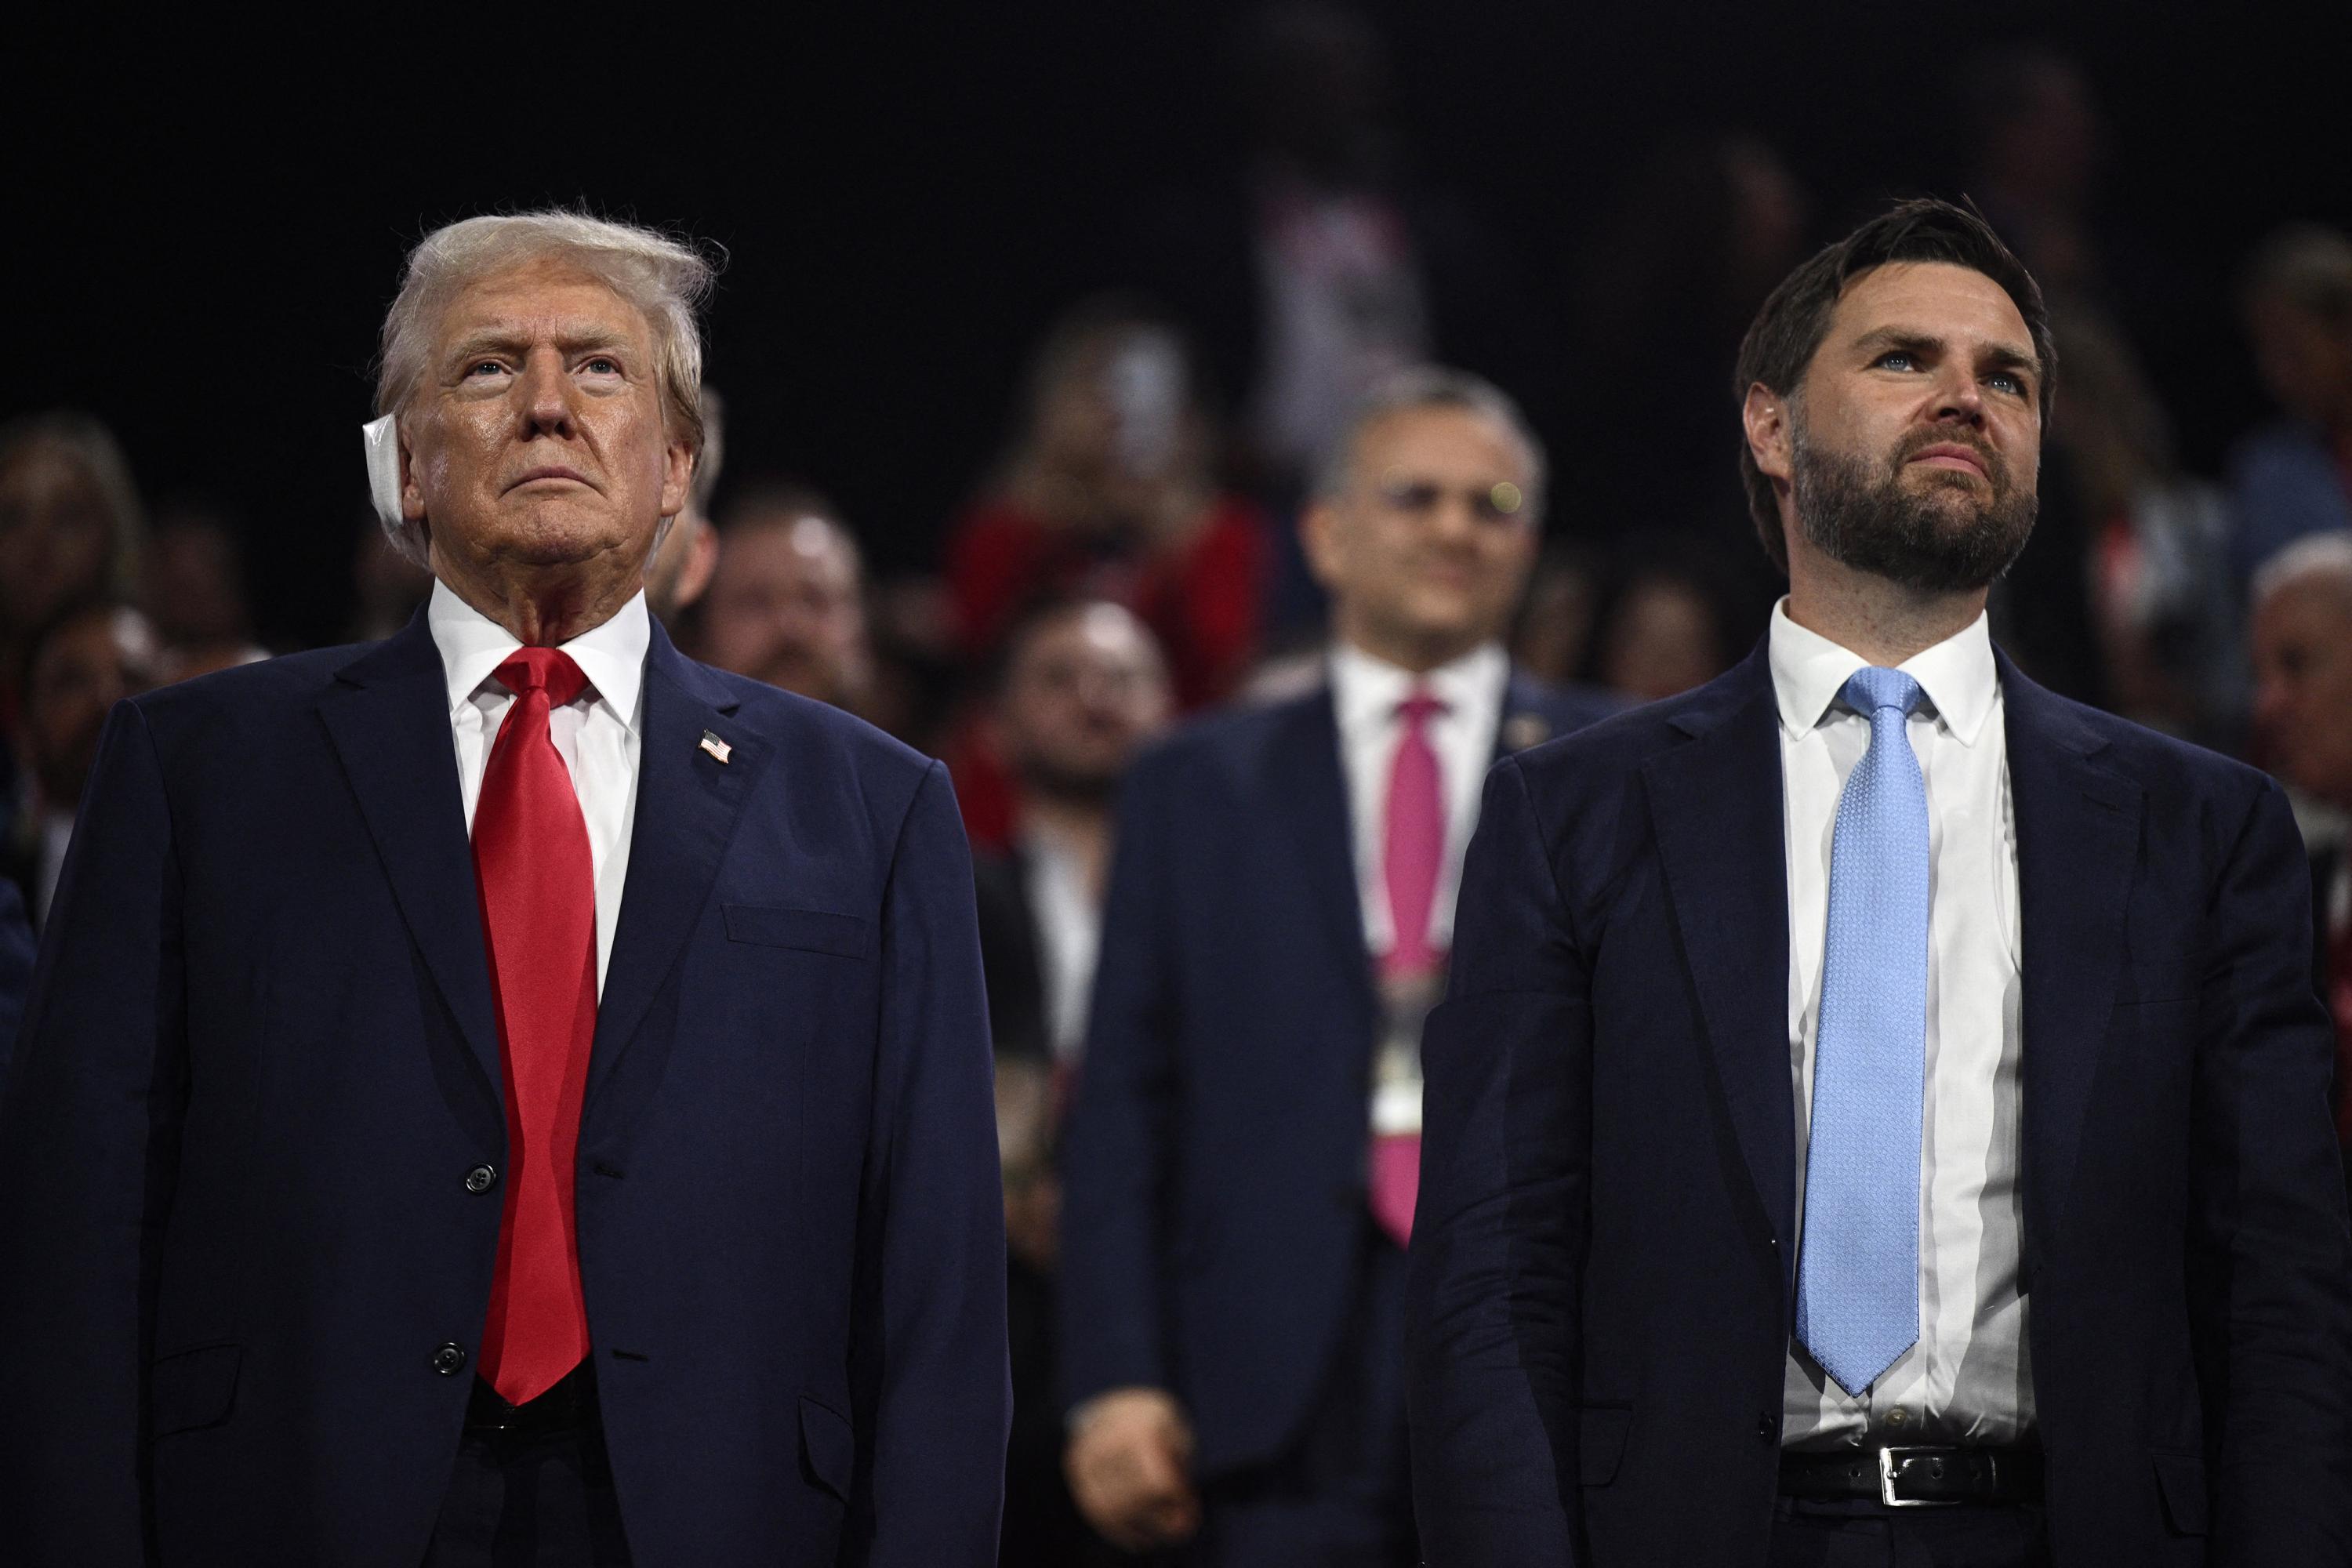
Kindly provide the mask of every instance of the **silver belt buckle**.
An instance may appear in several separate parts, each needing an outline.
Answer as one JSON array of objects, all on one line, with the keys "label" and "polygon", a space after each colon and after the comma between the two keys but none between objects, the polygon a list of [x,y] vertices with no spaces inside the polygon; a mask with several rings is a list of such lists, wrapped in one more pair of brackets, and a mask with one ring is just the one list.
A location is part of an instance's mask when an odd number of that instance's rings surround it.
[{"label": "silver belt buckle", "polygon": [[1959,1506],[1961,1499],[1906,1499],[1898,1497],[1895,1490],[1897,1468],[1900,1457],[1926,1451],[1928,1446],[1882,1447],[1876,1450],[1882,1503],[1889,1508],[1944,1507]]}]

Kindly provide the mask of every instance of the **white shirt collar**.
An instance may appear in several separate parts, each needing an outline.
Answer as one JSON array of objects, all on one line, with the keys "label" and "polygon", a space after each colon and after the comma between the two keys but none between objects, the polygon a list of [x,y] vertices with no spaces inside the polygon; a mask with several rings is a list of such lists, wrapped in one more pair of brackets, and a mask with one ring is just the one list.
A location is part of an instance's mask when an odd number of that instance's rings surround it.
[{"label": "white shirt collar", "polygon": [[[1791,621],[1784,596],[1773,610],[1769,635],[1769,658],[1781,723],[1791,737],[1806,734],[1819,724],[1852,675],[1869,662],[1843,646]],[[1948,731],[1964,745],[1974,745],[1991,710],[1999,683],[1985,613],[1980,613],[1968,626],[1896,667],[1916,679]]]},{"label": "white shirt collar", "polygon": [[1449,663],[1418,677],[1346,642],[1335,640],[1330,654],[1330,677],[1338,721],[1343,732],[1352,732],[1364,724],[1385,725],[1391,721],[1418,679],[1454,717],[1500,710],[1509,674],[1508,657],[1499,643],[1486,643]]},{"label": "white shirt collar", "polygon": [[[642,590],[608,620],[559,646],[576,661],[600,702],[633,734],[636,729],[645,661],[650,640],[650,621]],[[522,645],[511,633],[465,602],[444,584],[436,580],[427,607],[427,626],[442,658],[452,714],[467,704],[509,655]]]}]

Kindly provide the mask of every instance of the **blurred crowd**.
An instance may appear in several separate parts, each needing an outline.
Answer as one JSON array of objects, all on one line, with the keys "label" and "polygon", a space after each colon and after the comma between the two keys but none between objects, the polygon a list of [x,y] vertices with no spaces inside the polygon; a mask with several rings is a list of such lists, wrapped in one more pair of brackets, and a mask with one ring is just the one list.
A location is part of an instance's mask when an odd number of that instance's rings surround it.
[{"label": "blurred crowd", "polygon": [[[941,520],[934,572],[872,581],[862,525],[826,499],[824,474],[780,474],[710,393],[707,456],[647,583],[654,612],[693,656],[853,711],[950,764],[971,838],[996,1046],[1018,1395],[1004,1560],[1054,1565],[1116,1556],[1118,1499],[1071,1491],[1068,1409],[1055,1383],[1063,1129],[1084,1055],[1122,780],[1134,758],[1192,714],[1276,703],[1315,688],[1355,625],[1419,626],[1448,659],[1498,647],[1518,677],[1645,702],[1704,683],[1746,654],[1779,590],[1748,529],[1729,368],[1756,306],[1825,231],[1821,205],[1765,138],[1744,132],[1681,137],[1633,169],[1572,276],[1540,282],[1458,195],[1425,184],[1383,113],[1387,66],[1378,35],[1348,9],[1293,3],[1255,20],[1237,74],[1256,132],[1252,156],[1221,180],[1139,202],[1123,283],[1042,324],[1024,378],[1006,391],[1007,438],[958,515]],[[2116,226],[2099,198],[2105,129],[2081,71],[2050,51],[2017,47],[1973,60],[1955,89],[1977,105],[1965,190],[2048,291],[2063,368],[2035,542],[1993,597],[1995,637],[2032,677],[2063,693],[2268,766],[2294,792],[2315,851],[2318,962],[2341,1026],[2352,1028],[2352,893],[2336,826],[2352,805],[2352,237],[2316,226],[2282,227],[2248,250],[2234,299],[2178,300],[2157,245]],[[264,657],[246,585],[250,537],[234,504],[182,493],[85,413],[53,410],[0,429],[0,864],[37,922],[47,906],[110,705],[142,689]],[[2187,467],[2163,389],[2173,310],[2229,321],[2275,407],[2210,474]],[[353,561],[354,640],[386,636],[423,602],[431,581],[369,528]],[[1436,398],[1364,421],[1366,394],[1431,363],[1463,367],[1508,399]],[[1422,519],[1407,547],[1365,545],[1375,516]]]}]

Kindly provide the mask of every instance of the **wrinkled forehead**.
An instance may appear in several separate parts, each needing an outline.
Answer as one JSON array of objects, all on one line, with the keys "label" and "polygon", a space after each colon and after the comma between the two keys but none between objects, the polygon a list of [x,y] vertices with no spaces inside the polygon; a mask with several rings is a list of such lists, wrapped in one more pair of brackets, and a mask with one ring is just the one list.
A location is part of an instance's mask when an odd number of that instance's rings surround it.
[{"label": "wrinkled forehead", "polygon": [[1523,483],[1532,475],[1532,454],[1516,431],[1500,416],[1481,409],[1457,405],[1427,405],[1394,408],[1373,418],[1359,431],[1355,445],[1355,468],[1359,477],[1378,483],[1391,480],[1511,479]]},{"label": "wrinkled forehead", "polygon": [[1823,346],[1839,344],[1876,331],[1912,331],[1984,345],[1993,344],[2032,353],[2032,335],[2020,310],[2004,287],[1986,273],[1951,262],[1886,262],[1848,280],[1832,310]]},{"label": "wrinkled forehead", "polygon": [[607,342],[649,347],[654,329],[645,311],[609,279],[583,265],[557,256],[530,259],[472,278],[457,288],[439,310],[435,338],[436,350],[445,353],[474,342],[522,346],[546,342]]}]

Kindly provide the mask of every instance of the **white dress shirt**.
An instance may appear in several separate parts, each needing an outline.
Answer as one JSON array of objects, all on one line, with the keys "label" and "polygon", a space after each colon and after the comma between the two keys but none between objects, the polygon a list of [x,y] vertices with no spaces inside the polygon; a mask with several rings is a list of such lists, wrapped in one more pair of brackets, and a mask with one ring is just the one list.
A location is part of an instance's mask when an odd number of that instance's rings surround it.
[{"label": "white dress shirt", "polygon": [[1347,644],[1336,644],[1329,658],[1330,679],[1350,812],[1356,868],[1368,949],[1377,956],[1391,946],[1391,921],[1384,875],[1386,811],[1390,775],[1404,724],[1399,710],[1418,679],[1444,708],[1426,720],[1425,733],[1439,761],[1446,823],[1446,842],[1431,916],[1430,943],[1438,952],[1448,951],[1463,860],[1476,821],[1484,780],[1492,763],[1509,674],[1508,658],[1499,644],[1487,644],[1420,678]]},{"label": "white dress shirt", "polygon": [[[1920,1338],[1860,1397],[1849,1395],[1792,1341],[1784,1380],[1783,1444],[1816,1448],[1848,1443],[2011,1443],[2033,1423],[2026,1343],[2026,1299],[2020,1293],[2021,986],[2017,866],[2003,702],[1984,616],[1965,629],[1899,666],[1927,694],[1906,728],[1926,781],[1931,871],[1919,1230]],[[1771,618],[1768,651],[1780,721],[1790,915],[1789,1037],[1795,1093],[1798,1213],[1801,1223],[1813,1055],[1822,987],[1832,829],[1845,780],[1870,743],[1870,722],[1839,699],[1843,682],[1868,661],[1789,619],[1785,599]]]},{"label": "white dress shirt", "polygon": [[[551,740],[570,773],[585,823],[595,887],[598,984],[600,995],[609,962],[627,870],[640,755],[643,672],[651,630],[642,591],[606,622],[562,645],[589,682],[573,701],[550,712]],[[436,581],[427,607],[427,624],[444,664],[465,820],[470,836],[487,760],[514,695],[491,678],[495,669],[521,645],[517,638]]]},{"label": "white dress shirt", "polygon": [[1037,931],[1047,1041],[1055,1062],[1073,1063],[1082,1055],[1093,979],[1099,950],[1103,911],[1081,856],[1063,839],[1033,826],[1023,832],[1021,845],[1025,887]]}]

